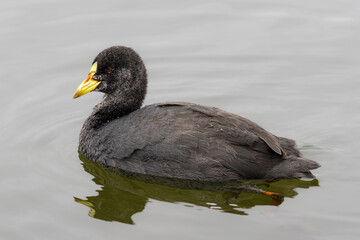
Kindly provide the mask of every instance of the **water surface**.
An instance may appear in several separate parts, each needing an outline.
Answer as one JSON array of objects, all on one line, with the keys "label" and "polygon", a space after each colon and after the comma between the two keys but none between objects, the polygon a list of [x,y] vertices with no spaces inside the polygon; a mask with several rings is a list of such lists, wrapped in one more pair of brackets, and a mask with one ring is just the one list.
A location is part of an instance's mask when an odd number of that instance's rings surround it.
[{"label": "water surface", "polygon": [[[360,233],[359,182],[360,84],[359,51],[360,3],[354,0],[300,1],[289,0],[213,1],[55,1],[5,1],[0,2],[1,63],[0,174],[1,199],[0,212],[0,237],[6,239],[112,239],[121,237],[127,239],[217,239],[226,237],[294,239],[357,239]],[[315,183],[279,182],[269,188],[285,191],[285,201],[276,207],[264,196],[244,193],[232,202],[224,202],[224,193],[214,192],[203,194],[199,191],[149,185],[118,176],[103,174],[104,182],[98,181],[94,172],[87,171],[77,152],[78,135],[83,122],[101,97],[100,93],[92,93],[75,100],[71,99],[75,89],[88,73],[93,59],[101,50],[112,45],[132,46],[143,58],[149,72],[149,88],[145,104],[164,101],[185,101],[218,107],[253,120],[274,134],[295,139],[304,155],[319,162],[323,166],[314,172],[318,179]],[[226,211],[228,204],[238,204],[232,208],[243,214]],[[114,219],[96,217],[103,210]],[[104,204],[101,208],[94,208],[101,196]],[[121,214],[132,208],[132,214]]]}]

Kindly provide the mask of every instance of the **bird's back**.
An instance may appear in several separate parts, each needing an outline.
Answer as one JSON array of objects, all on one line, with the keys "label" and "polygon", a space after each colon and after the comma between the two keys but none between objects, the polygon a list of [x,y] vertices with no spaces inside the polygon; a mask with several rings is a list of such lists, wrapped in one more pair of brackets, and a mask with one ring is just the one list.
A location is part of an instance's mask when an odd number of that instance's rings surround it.
[{"label": "bird's back", "polygon": [[122,117],[111,121],[93,132],[91,136],[80,140],[80,151],[86,155],[89,159],[103,163],[109,166],[120,168],[127,171],[152,175],[176,178],[213,181],[221,181],[262,178],[287,178],[312,177],[310,170],[319,167],[316,162],[303,158],[295,147],[294,141],[284,138],[277,137],[269,133],[259,126],[245,118],[215,108],[187,103],[161,103],[147,106]]}]

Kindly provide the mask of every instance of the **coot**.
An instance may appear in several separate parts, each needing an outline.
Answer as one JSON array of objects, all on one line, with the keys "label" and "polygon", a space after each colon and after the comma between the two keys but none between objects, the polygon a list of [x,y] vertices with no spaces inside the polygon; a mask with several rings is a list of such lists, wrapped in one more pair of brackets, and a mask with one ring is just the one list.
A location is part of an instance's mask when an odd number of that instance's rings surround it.
[{"label": "coot", "polygon": [[121,46],[115,46],[106,49],[99,53],[94,60],[88,77],[82,82],[74,94],[74,99],[94,90],[105,93],[103,100],[95,106],[92,113],[85,122],[80,133],[79,150],[89,159],[109,166],[136,173],[173,178],[208,181],[225,181],[251,179],[275,179],[314,178],[310,170],[318,168],[319,164],[314,161],[304,158],[296,148],[293,140],[276,136],[268,132],[250,120],[213,107],[202,106],[197,104],[181,102],[169,102],[153,104],[141,108],[147,90],[147,76],[146,69],[142,60],[136,52],[130,48]]}]

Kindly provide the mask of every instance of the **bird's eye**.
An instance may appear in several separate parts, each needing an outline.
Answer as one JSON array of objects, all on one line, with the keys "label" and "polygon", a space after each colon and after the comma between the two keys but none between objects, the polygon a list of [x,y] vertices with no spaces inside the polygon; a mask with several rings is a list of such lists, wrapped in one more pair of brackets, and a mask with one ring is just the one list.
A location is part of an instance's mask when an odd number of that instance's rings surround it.
[{"label": "bird's eye", "polygon": [[109,67],[105,70],[109,73],[113,70],[111,69],[113,68]]}]

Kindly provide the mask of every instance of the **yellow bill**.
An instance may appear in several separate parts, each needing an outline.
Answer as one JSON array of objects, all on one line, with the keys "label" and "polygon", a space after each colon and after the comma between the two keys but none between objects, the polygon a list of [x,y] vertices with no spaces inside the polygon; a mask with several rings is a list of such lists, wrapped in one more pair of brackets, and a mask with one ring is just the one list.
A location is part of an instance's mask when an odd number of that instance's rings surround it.
[{"label": "yellow bill", "polygon": [[92,66],[89,73],[87,77],[79,86],[76,90],[76,91],[73,97],[74,99],[86,94],[94,90],[100,83],[100,82],[92,78],[95,73],[96,73],[97,67],[97,62],[95,62]]}]

